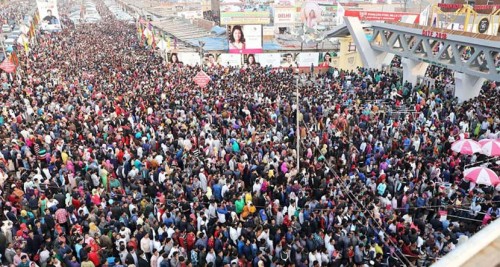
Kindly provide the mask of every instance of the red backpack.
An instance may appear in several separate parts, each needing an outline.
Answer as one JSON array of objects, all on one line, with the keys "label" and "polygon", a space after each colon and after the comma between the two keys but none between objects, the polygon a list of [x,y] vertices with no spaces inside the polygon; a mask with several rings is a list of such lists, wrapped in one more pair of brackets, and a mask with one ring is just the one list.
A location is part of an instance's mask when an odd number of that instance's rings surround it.
[{"label": "red backpack", "polygon": [[192,250],[194,247],[196,241],[196,237],[194,233],[193,232],[189,232],[187,235],[186,240],[187,244],[187,248],[188,250]]},{"label": "red backpack", "polygon": [[180,246],[185,249],[186,249],[187,245],[186,247],[187,244],[186,239],[186,233],[185,235],[184,233],[180,235],[179,238],[179,246]]},{"label": "red backpack", "polygon": [[215,246],[215,241],[214,237],[210,237],[208,240],[207,244],[209,248],[214,248]]}]

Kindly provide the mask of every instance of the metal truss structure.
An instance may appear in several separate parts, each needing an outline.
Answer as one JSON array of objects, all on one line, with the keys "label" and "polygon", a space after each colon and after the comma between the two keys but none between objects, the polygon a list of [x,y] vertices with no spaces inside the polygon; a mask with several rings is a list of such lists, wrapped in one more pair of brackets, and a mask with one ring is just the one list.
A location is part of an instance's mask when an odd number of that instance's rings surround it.
[{"label": "metal truss structure", "polygon": [[418,62],[423,62],[444,67],[468,75],[495,81],[500,81],[500,37],[462,32],[429,27],[422,27],[417,25],[401,24],[403,23],[391,24],[372,22],[373,37],[369,43],[372,49],[382,54],[387,53],[400,56]]}]

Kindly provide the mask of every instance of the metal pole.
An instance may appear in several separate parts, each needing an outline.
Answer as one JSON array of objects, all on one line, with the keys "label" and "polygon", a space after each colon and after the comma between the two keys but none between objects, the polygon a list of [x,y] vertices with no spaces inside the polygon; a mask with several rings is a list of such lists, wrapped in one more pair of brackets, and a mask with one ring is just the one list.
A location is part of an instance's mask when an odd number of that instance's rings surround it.
[{"label": "metal pole", "polygon": [[300,114],[299,107],[299,83],[298,85],[299,77],[298,73],[297,72],[296,81],[296,125],[297,129],[296,138],[297,161],[297,171],[299,174],[300,170],[300,133],[299,114]]},{"label": "metal pole", "polygon": [[5,60],[7,57],[5,47],[4,37],[2,35],[1,43],[4,57]]}]

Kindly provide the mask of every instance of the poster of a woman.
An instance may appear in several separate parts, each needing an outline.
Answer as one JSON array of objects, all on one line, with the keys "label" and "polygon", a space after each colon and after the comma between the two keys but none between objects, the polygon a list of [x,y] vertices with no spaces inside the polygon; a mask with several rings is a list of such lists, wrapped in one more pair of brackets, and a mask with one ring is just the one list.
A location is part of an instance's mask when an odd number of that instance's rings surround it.
[{"label": "poster of a woman", "polygon": [[325,53],[320,53],[320,56],[319,63],[318,67],[323,68],[327,68],[331,66],[333,66],[333,58],[337,56],[338,55],[334,52],[327,52]]},{"label": "poster of a woman", "polygon": [[301,17],[305,27],[310,28],[315,28],[321,20],[321,10],[320,6],[316,3],[310,2],[306,2],[302,7]]},{"label": "poster of a woman", "polygon": [[238,25],[236,25],[232,27],[230,36],[229,37],[229,50],[244,50],[245,48],[245,37],[243,31],[242,26]]}]

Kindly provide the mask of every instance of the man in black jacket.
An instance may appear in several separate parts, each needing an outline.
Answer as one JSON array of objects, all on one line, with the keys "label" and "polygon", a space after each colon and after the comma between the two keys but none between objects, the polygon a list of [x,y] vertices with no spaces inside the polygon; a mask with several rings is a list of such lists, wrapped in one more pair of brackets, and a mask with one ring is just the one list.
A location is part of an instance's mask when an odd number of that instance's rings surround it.
[{"label": "man in black jacket", "polygon": [[144,252],[140,251],[139,253],[138,262],[138,267],[149,267],[150,265],[150,264],[147,259],[146,254]]}]

